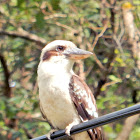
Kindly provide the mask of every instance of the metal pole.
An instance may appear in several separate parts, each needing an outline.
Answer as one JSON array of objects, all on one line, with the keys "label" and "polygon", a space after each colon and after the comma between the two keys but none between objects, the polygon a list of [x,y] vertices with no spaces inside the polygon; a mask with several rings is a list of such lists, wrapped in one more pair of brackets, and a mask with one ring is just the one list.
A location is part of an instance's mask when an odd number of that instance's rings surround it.
[{"label": "metal pole", "polygon": [[[73,134],[80,133],[80,132],[95,128],[112,122],[125,118],[126,118],[133,115],[138,114],[140,113],[140,104],[138,104],[118,111],[105,115],[98,118],[93,119],[83,123],[79,124],[75,126],[71,129],[71,135]],[[65,130],[61,130],[57,131],[51,134],[51,139],[58,139],[68,136],[65,134]],[[47,136],[45,135],[31,139],[32,140],[48,140]]]}]

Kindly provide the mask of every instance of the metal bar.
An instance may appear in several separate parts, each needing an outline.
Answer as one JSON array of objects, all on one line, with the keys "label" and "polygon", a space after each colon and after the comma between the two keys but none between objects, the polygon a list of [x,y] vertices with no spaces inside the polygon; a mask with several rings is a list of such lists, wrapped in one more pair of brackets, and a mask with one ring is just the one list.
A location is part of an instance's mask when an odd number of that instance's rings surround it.
[{"label": "metal bar", "polygon": [[[140,113],[140,104],[138,104],[118,111],[105,115],[98,118],[93,119],[83,123],[77,125],[72,128],[70,133],[72,134],[70,135],[74,134],[89,130],[90,129],[91,129],[107,124],[121,119],[126,118],[133,115],[138,114]],[[61,130],[57,131],[53,133],[52,133],[50,138],[53,139],[58,139],[68,136],[65,134],[65,130]],[[31,139],[32,140],[48,140],[47,136],[45,135]]]}]

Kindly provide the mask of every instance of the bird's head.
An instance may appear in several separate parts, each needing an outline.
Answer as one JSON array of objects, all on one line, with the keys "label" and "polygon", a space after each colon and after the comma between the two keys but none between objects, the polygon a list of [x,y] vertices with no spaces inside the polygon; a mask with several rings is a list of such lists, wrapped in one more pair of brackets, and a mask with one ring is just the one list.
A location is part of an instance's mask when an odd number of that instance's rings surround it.
[{"label": "bird's head", "polygon": [[71,70],[71,69],[73,65],[76,60],[84,59],[92,55],[92,53],[88,51],[87,51],[77,48],[75,44],[70,41],[60,40],[55,40],[44,47],[41,54],[39,68],[42,67],[46,67],[46,69],[50,68],[50,66],[53,72],[54,68],[56,70],[60,69],[61,67],[66,70]]}]

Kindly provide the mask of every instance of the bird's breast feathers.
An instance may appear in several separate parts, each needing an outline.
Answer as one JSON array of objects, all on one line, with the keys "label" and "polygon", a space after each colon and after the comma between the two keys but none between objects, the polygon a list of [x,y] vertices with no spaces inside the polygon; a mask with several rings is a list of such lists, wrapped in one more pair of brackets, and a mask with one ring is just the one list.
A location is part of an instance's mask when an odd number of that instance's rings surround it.
[{"label": "bird's breast feathers", "polygon": [[71,99],[69,92],[69,84],[71,76],[69,75],[62,75],[64,76],[53,77],[39,81],[39,91],[40,105],[42,109],[43,113],[44,116],[51,122],[53,126],[60,129],[64,129],[68,124],[74,121],[77,121],[77,125],[80,121],[77,112]]}]

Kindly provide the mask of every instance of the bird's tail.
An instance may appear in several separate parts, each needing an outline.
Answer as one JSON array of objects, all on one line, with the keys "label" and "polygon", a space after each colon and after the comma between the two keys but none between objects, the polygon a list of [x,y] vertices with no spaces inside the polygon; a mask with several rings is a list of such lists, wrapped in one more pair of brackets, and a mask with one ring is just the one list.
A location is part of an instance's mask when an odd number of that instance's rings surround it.
[{"label": "bird's tail", "polygon": [[102,132],[100,127],[96,127],[98,128],[88,130],[87,133],[88,131],[89,136],[91,139],[92,140],[103,140],[103,137]]}]

